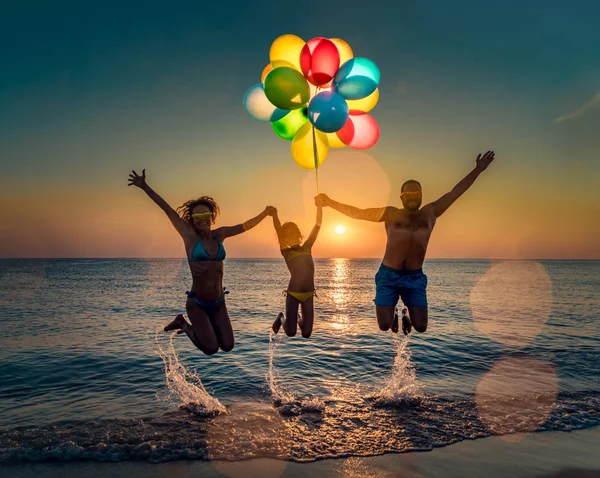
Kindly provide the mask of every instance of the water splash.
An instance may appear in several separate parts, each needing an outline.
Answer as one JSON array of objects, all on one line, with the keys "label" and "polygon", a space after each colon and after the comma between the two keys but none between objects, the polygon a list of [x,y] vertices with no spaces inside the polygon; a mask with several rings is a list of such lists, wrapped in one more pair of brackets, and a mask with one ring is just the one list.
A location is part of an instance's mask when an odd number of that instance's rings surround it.
[{"label": "water splash", "polygon": [[191,372],[184,367],[180,362],[174,347],[173,339],[177,332],[170,334],[168,347],[163,348],[159,341],[159,333],[162,329],[157,329],[155,336],[155,342],[157,346],[157,353],[163,361],[165,368],[165,373],[166,385],[171,397],[174,397],[180,401],[179,408],[189,411],[197,415],[206,416],[211,416],[226,413],[226,408],[217,399],[213,397],[205,390],[200,377],[196,372]]},{"label": "water splash", "polygon": [[399,338],[398,334],[394,334],[394,342],[396,349],[396,354],[391,372],[382,390],[372,397],[374,405],[381,406],[400,406],[418,403],[421,397],[422,385],[416,380],[416,373],[411,361],[411,353],[408,347],[410,335],[403,338]]},{"label": "water splash", "polygon": [[315,412],[320,413],[325,409],[325,403],[317,397],[306,397],[299,399],[295,398],[293,394],[288,391],[281,385],[281,381],[274,365],[274,356],[276,351],[283,340],[283,336],[277,336],[273,338],[275,334],[271,331],[269,337],[269,365],[266,378],[270,389],[273,404],[282,415],[299,415],[303,413]]}]

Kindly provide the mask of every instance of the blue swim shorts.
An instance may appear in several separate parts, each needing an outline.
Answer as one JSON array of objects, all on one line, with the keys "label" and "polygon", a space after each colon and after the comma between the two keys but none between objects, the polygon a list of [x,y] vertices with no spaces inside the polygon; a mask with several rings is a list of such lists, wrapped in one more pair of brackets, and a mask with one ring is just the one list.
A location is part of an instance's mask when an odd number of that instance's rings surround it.
[{"label": "blue swim shorts", "polygon": [[381,264],[381,265],[375,277],[376,289],[376,296],[374,301],[377,306],[396,306],[400,296],[404,305],[412,307],[428,307],[426,292],[427,282],[427,276],[423,273],[422,269],[411,271],[401,271]]}]

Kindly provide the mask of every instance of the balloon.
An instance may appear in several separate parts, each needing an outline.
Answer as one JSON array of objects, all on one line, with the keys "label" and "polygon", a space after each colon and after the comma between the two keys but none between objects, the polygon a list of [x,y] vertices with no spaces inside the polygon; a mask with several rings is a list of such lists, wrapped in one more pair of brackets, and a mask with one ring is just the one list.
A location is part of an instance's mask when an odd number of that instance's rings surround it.
[{"label": "balloon", "polygon": [[279,120],[272,123],[273,131],[280,137],[287,140],[292,140],[298,131],[308,120],[307,111],[305,107],[300,109],[292,110],[285,116]]},{"label": "balloon", "polygon": [[340,66],[340,54],[335,44],[330,40],[321,37],[317,37],[307,42],[301,50],[300,59],[300,65],[304,75],[310,83],[319,86],[329,83],[334,77]]},{"label": "balloon", "polygon": [[319,168],[327,157],[328,149],[328,143],[327,136],[322,132],[314,129],[314,134],[315,142],[313,142],[313,127],[311,123],[305,123],[299,130],[293,139],[291,149],[292,155],[296,163],[301,167],[305,169],[315,169],[315,165],[314,144],[316,143],[318,164]]},{"label": "balloon", "polygon": [[342,65],[346,62],[354,57],[354,53],[348,43],[341,39],[337,38],[332,38],[330,39],[338,49],[340,56],[340,65]]},{"label": "balloon", "polygon": [[307,82],[302,73],[294,69],[287,67],[278,67],[269,72],[265,78],[264,89],[266,96],[272,104],[279,108],[290,110],[303,107],[308,102],[309,96],[309,87]]},{"label": "balloon", "polygon": [[246,93],[243,99],[243,103],[246,110],[252,117],[260,121],[269,122],[277,121],[287,115],[288,111],[275,107],[268,99],[265,94],[262,84],[257,84],[250,88]]},{"label": "balloon", "polygon": [[378,140],[380,133],[379,127],[374,118],[367,113],[361,111],[351,110],[349,116],[348,120],[344,127],[336,133],[340,140],[345,144],[355,149],[367,149],[374,145]]},{"label": "balloon", "polygon": [[265,79],[268,73],[273,70],[273,66],[269,63],[263,70],[261,76],[261,82],[264,84]]},{"label": "balloon", "polygon": [[344,98],[336,92],[321,92],[314,97],[309,104],[308,109],[308,116],[312,124],[319,130],[328,133],[336,132],[344,126],[348,118],[349,110],[348,106]]},{"label": "balloon", "polygon": [[301,70],[300,61],[300,53],[305,44],[304,40],[295,35],[290,34],[286,34],[279,37],[272,43],[269,54],[270,62],[274,68],[285,66],[294,68],[299,71]]},{"label": "balloon", "polygon": [[366,97],[362,99],[356,100],[348,100],[347,103],[350,110],[357,110],[367,112],[373,109],[376,105],[378,101],[379,97],[379,89],[377,88],[373,93]]},{"label": "balloon", "polygon": [[336,133],[326,133],[330,149],[331,148],[342,148],[346,146],[339,138]]},{"label": "balloon", "polygon": [[352,100],[356,100],[364,98],[373,93],[378,86],[380,79],[380,72],[375,63],[366,58],[353,58],[342,65],[336,74],[333,83],[333,89],[347,99]]}]

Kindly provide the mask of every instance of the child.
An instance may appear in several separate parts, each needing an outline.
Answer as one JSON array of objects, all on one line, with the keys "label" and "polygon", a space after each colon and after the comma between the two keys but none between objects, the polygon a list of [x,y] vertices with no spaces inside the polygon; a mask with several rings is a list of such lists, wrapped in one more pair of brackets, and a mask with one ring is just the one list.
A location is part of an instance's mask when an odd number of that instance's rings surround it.
[{"label": "child", "polygon": [[[314,298],[315,294],[314,277],[314,263],[311,253],[312,247],[318,235],[322,220],[322,207],[318,207],[316,223],[307,240],[301,245],[303,237],[297,225],[291,222],[281,224],[276,210],[272,217],[274,225],[278,238],[281,251],[291,276],[286,295],[286,314],[280,313],[272,326],[273,332],[277,333],[282,325],[288,337],[295,336],[298,324],[304,338],[309,338],[312,332],[314,317]],[[299,305],[301,309],[301,316],[297,315]]]}]

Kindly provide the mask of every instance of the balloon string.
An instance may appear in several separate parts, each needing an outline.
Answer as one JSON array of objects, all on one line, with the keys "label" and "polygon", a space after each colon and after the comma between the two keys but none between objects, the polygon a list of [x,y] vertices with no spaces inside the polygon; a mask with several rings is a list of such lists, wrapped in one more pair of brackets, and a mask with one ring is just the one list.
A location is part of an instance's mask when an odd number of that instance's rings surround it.
[{"label": "balloon string", "polygon": [[316,183],[317,195],[319,194],[319,190],[318,171],[318,151],[316,143],[316,135],[315,128],[313,125],[312,130],[313,143],[314,161],[315,165]]},{"label": "balloon string", "polygon": [[[316,134],[314,124],[312,127],[313,142],[313,146],[314,160],[315,166],[316,182],[317,196],[319,193],[318,169],[318,149],[316,143]],[[321,87],[317,86],[315,92],[315,97],[319,92],[320,88]]]}]

